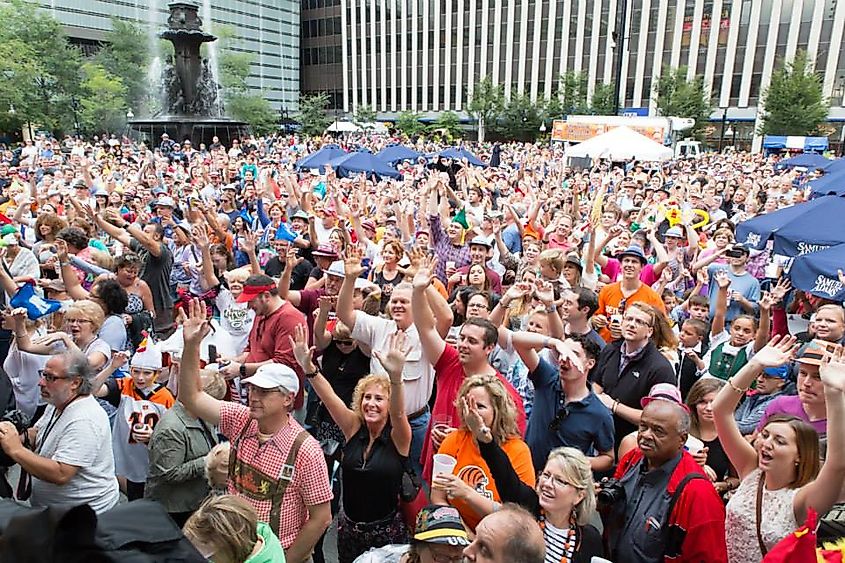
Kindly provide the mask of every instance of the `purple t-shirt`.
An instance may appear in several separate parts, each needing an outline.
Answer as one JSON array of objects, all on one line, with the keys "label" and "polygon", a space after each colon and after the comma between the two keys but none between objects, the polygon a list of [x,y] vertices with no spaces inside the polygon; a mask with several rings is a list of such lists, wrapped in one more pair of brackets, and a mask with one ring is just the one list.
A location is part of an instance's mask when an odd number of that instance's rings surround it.
[{"label": "purple t-shirt", "polygon": [[765,410],[763,416],[757,426],[757,431],[760,431],[769,417],[778,414],[792,415],[808,423],[821,435],[826,434],[826,419],[822,419],[814,421],[810,421],[801,404],[799,397],[795,395],[785,395],[777,398],[771,401]]}]

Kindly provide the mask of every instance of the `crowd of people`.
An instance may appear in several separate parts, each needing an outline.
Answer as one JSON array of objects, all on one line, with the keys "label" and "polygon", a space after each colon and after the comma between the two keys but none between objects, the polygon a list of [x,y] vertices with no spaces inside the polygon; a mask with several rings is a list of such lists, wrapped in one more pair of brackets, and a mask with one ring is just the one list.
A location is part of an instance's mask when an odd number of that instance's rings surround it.
[{"label": "crowd of people", "polygon": [[[807,200],[807,170],[776,168],[778,157],[733,152],[658,163],[594,161],[585,168],[569,167],[559,146],[535,144],[467,144],[486,165],[435,157],[398,161],[401,180],[335,171],[330,165],[301,170],[296,163],[332,140],[280,135],[195,146],[163,136],[158,146],[124,138],[37,138],[0,155],[0,284],[3,290],[0,462],[8,471],[0,495],[36,507],[88,504],[101,517],[121,503],[148,499],[161,504],[204,558],[218,562],[591,562],[759,562],[813,514],[821,518],[820,538],[845,536],[838,504],[845,501],[845,308],[792,287],[770,248],[755,251],[735,238],[737,223]],[[425,155],[444,148],[438,142],[370,135],[341,138],[344,148],[376,151],[399,140]],[[323,541],[332,521],[338,529],[336,554]],[[802,317],[808,330],[789,333]]]}]

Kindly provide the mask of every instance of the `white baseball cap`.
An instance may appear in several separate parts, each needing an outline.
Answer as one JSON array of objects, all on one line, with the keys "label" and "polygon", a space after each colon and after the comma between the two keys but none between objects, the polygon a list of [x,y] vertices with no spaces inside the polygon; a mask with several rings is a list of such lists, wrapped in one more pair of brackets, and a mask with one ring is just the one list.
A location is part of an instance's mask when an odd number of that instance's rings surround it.
[{"label": "white baseball cap", "polygon": [[273,389],[278,387],[282,387],[293,394],[297,394],[299,390],[299,379],[296,373],[289,367],[283,364],[273,363],[260,365],[252,376],[241,381],[242,384],[247,384],[266,389]]}]

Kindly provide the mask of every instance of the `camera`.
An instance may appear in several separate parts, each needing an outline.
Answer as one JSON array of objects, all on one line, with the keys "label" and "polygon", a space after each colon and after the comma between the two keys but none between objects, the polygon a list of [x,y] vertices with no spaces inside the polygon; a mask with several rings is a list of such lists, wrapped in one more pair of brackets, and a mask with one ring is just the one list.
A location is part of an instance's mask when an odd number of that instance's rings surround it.
[{"label": "camera", "polygon": [[623,485],[618,479],[612,478],[606,478],[598,483],[598,490],[596,494],[596,500],[599,508],[608,508],[625,501],[626,494]]}]

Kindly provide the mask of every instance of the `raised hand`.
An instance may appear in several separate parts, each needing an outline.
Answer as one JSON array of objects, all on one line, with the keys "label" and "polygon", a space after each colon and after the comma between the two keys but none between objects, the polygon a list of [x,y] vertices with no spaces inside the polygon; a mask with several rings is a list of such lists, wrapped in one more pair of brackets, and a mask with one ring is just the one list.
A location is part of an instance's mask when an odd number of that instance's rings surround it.
[{"label": "raised hand", "polygon": [[186,320],[182,323],[183,335],[183,340],[185,344],[192,344],[198,346],[203,339],[210,331],[210,326],[207,317],[207,312],[204,303],[197,299],[192,299],[188,306],[188,312]]},{"label": "raised hand", "polygon": [[294,330],[294,335],[288,337],[295,357],[298,363],[306,373],[312,373],[317,370],[312,358],[315,351],[314,347],[308,348],[307,332],[306,327],[302,325],[297,325]]},{"label": "raised hand", "polygon": [[570,364],[580,372],[584,372],[584,365],[573,348],[569,341],[555,340],[550,341],[558,356],[558,362],[562,364]]},{"label": "raised hand", "polygon": [[551,283],[538,279],[535,283],[536,287],[534,294],[538,300],[548,307],[554,302],[554,290]]},{"label": "raised hand", "polygon": [[720,289],[727,289],[731,284],[730,278],[725,270],[720,270],[714,274],[714,279]]},{"label": "raised hand", "polygon": [[461,399],[462,403],[463,418],[465,423],[478,442],[489,443],[492,439],[492,434],[489,427],[485,425],[481,416],[478,410],[476,401],[473,396],[466,396]]},{"label": "raised hand", "polygon": [[531,284],[526,282],[518,282],[511,286],[505,293],[503,297],[508,299],[506,300],[518,300],[523,298],[527,294],[531,291]]},{"label": "raised hand", "polygon": [[333,296],[323,295],[318,298],[318,304],[320,311],[330,311],[336,306],[337,300],[337,296]]},{"label": "raised hand", "polygon": [[433,273],[437,262],[437,258],[432,256],[424,256],[420,262],[413,278],[413,287],[416,289],[424,289],[432,283],[434,275]]},{"label": "raised hand", "polygon": [[771,292],[773,299],[774,303],[782,303],[786,293],[792,289],[791,281],[787,279],[782,277],[778,281],[776,285],[771,288]]},{"label": "raised hand", "polygon": [[290,268],[290,271],[298,265],[302,258],[298,256],[297,248],[291,247],[287,250],[286,258],[286,268]]},{"label": "raised hand", "polygon": [[365,269],[362,264],[362,259],[363,255],[360,249],[355,246],[350,246],[347,250],[344,260],[344,272],[346,277],[354,279],[358,277],[363,273]]},{"label": "raised hand", "polygon": [[821,379],[826,388],[833,389],[841,392],[845,391],[845,348],[838,344],[826,343],[827,350],[819,370]]},{"label": "raised hand", "polygon": [[204,224],[200,224],[195,226],[191,229],[194,243],[201,248],[208,247],[209,241],[207,231]]},{"label": "raised hand", "polygon": [[241,249],[246,253],[250,254],[255,252],[258,241],[258,234],[255,232],[251,232],[247,231],[243,236],[240,242]]},{"label": "raised hand", "polygon": [[762,296],[758,303],[761,310],[770,311],[772,307],[776,302],[776,300],[770,292],[763,292]]},{"label": "raised hand", "polygon": [[68,259],[68,249],[66,241],[62,239],[56,239],[54,243],[56,250],[57,257],[60,262],[66,262]]},{"label": "raised hand", "polygon": [[708,272],[706,268],[700,268],[696,273],[696,279],[697,283],[703,286],[709,284],[709,276]]},{"label": "raised hand", "polygon": [[129,359],[129,354],[125,351],[117,351],[113,353],[110,363],[111,367],[116,370],[126,364]]},{"label": "raised hand", "polygon": [[378,350],[372,350],[372,354],[379,362],[388,374],[392,383],[397,383],[402,381],[402,373],[405,362],[405,358],[409,351],[407,348],[407,338],[404,331],[400,330],[390,336],[388,342],[388,348],[386,353],[379,352]]},{"label": "raised hand", "polygon": [[796,338],[792,336],[783,337],[779,335],[775,335],[767,345],[753,356],[753,360],[764,367],[778,367],[790,361],[795,351],[795,346]]}]

